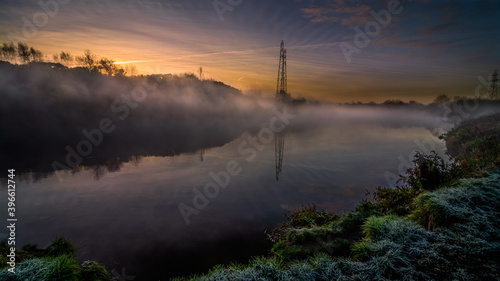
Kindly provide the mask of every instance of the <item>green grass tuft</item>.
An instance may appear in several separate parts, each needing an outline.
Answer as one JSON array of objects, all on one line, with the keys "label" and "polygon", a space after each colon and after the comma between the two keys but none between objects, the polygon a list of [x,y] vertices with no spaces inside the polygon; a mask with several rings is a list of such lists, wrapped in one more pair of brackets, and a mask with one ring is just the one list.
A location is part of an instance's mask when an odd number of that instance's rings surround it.
[{"label": "green grass tuft", "polygon": [[4,268],[0,273],[0,280],[3,281],[78,281],[78,265],[73,257],[68,255],[62,255],[54,258],[37,258],[26,260],[18,264],[13,275]]},{"label": "green grass tuft", "polygon": [[111,279],[111,277],[108,271],[100,264],[94,261],[86,261],[81,264],[81,267],[79,273],[79,280],[82,281],[107,281]]},{"label": "green grass tuft", "polygon": [[69,240],[61,236],[56,236],[56,237],[49,246],[45,249],[46,251],[46,255],[52,257],[56,257],[62,255],[69,255],[73,257],[77,256],[76,255],[76,248],[74,244]]}]

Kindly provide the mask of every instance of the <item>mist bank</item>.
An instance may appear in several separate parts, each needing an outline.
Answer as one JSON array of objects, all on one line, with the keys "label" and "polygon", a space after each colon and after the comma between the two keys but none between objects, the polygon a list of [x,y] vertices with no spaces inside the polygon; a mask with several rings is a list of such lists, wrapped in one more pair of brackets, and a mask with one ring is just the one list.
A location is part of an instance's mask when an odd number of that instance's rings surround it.
[{"label": "mist bank", "polygon": [[243,95],[237,90],[220,82],[202,81],[190,75],[183,76],[161,75],[142,77],[107,76],[80,68],[68,69],[59,65],[38,63],[18,66],[2,62],[0,66],[0,119],[3,125],[3,136],[0,141],[0,145],[4,154],[2,164],[14,167],[20,172],[29,171],[49,172],[54,170],[52,163],[57,162],[72,169],[82,165],[90,165],[94,162],[125,161],[136,155],[169,156],[224,144],[260,123],[257,112],[263,109],[252,99]]},{"label": "mist bank", "polygon": [[[67,68],[60,64],[44,63],[32,63],[25,65],[14,65],[0,61],[0,116],[3,132],[0,144],[3,155],[2,167],[6,169],[15,168],[18,173],[35,172],[39,178],[54,171],[92,169],[97,179],[105,172],[118,171],[125,162],[139,162],[142,156],[172,156],[184,153],[195,153],[201,150],[224,145],[247,132],[257,137],[262,129],[277,127],[281,134],[302,134],[315,129],[321,130],[324,126],[353,127],[361,130],[378,126],[395,128],[408,127],[424,127],[436,134],[440,134],[461,120],[500,109],[498,102],[466,99],[452,103],[435,103],[430,105],[389,103],[379,104],[331,104],[304,102],[292,104],[284,108],[275,107],[274,101],[255,96],[244,95],[238,90],[221,82],[209,80],[200,80],[192,74],[180,75],[156,75],[129,77],[119,75],[109,76],[83,68]],[[279,116],[288,113],[297,116],[285,123]]]}]

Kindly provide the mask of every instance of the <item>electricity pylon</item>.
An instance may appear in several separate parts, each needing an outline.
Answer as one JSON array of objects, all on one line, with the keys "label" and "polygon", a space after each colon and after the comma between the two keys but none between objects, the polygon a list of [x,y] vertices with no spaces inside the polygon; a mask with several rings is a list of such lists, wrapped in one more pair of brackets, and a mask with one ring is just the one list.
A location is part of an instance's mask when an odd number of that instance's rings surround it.
[{"label": "electricity pylon", "polygon": [[[286,50],[284,46],[284,40],[281,41],[278,73],[276,93],[276,104],[280,107],[282,107],[291,100],[290,96],[287,92],[287,73],[286,54]],[[278,132],[275,136],[275,159],[276,177],[276,181],[279,181],[279,177],[282,170],[284,149],[285,137],[284,132]]]},{"label": "electricity pylon", "polygon": [[496,69],[492,74],[491,81],[489,92],[490,97],[492,100],[497,98],[497,90],[498,74]]},{"label": "electricity pylon", "polygon": [[284,42],[282,39],[281,43],[280,52],[279,64],[278,73],[277,83],[276,98],[276,102],[280,103],[284,103],[288,102],[289,98],[289,96],[287,93],[287,76],[286,53],[286,49],[284,46]]},{"label": "electricity pylon", "polygon": [[283,159],[284,148],[285,138],[284,134],[280,133],[277,133],[275,137],[275,156],[276,176],[276,181],[279,181],[279,176],[282,171]]}]

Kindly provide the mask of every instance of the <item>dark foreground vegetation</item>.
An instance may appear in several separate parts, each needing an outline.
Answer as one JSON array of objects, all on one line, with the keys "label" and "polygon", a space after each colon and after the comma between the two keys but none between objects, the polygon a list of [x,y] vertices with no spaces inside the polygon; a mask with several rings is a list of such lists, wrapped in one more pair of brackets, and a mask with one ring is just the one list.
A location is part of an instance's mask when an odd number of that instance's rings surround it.
[{"label": "dark foreground vegetation", "polygon": [[378,187],[371,198],[363,200],[353,211],[341,216],[317,209],[313,204],[302,206],[288,215],[288,220],[268,235],[274,244],[269,256],[256,258],[247,265],[215,266],[207,275],[179,278],[175,280],[500,280],[500,193],[500,143],[498,139],[500,132],[500,113],[463,122],[443,136],[456,160],[449,165],[434,152],[429,155],[415,154],[414,164],[401,179],[401,185],[395,189]]},{"label": "dark foreground vegetation", "polygon": [[76,258],[77,249],[72,242],[62,237],[56,237],[49,246],[45,248],[41,248],[34,244],[26,244],[20,250],[16,250],[16,262],[15,273],[8,272],[8,261],[6,257],[10,247],[5,240],[0,243],[0,267],[3,268],[0,272],[0,280],[5,281],[104,281],[112,280],[109,272],[100,264],[94,261],[85,261],[80,264],[77,263]]}]

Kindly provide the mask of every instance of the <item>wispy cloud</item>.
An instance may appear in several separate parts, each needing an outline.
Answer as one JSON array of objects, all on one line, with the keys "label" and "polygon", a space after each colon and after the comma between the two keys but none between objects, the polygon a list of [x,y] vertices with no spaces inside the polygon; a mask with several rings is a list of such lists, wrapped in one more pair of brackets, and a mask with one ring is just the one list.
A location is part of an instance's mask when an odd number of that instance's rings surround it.
[{"label": "wispy cloud", "polygon": [[143,63],[150,62],[147,60],[131,60],[129,61],[118,61],[114,63],[119,65],[122,64],[130,64]]},{"label": "wispy cloud", "polygon": [[342,0],[335,0],[325,3],[327,4],[302,9],[303,16],[310,19],[313,22],[338,22],[342,25],[352,27],[356,25],[363,24],[367,22],[369,18],[369,14],[371,7],[367,5],[363,4],[347,4]]}]

